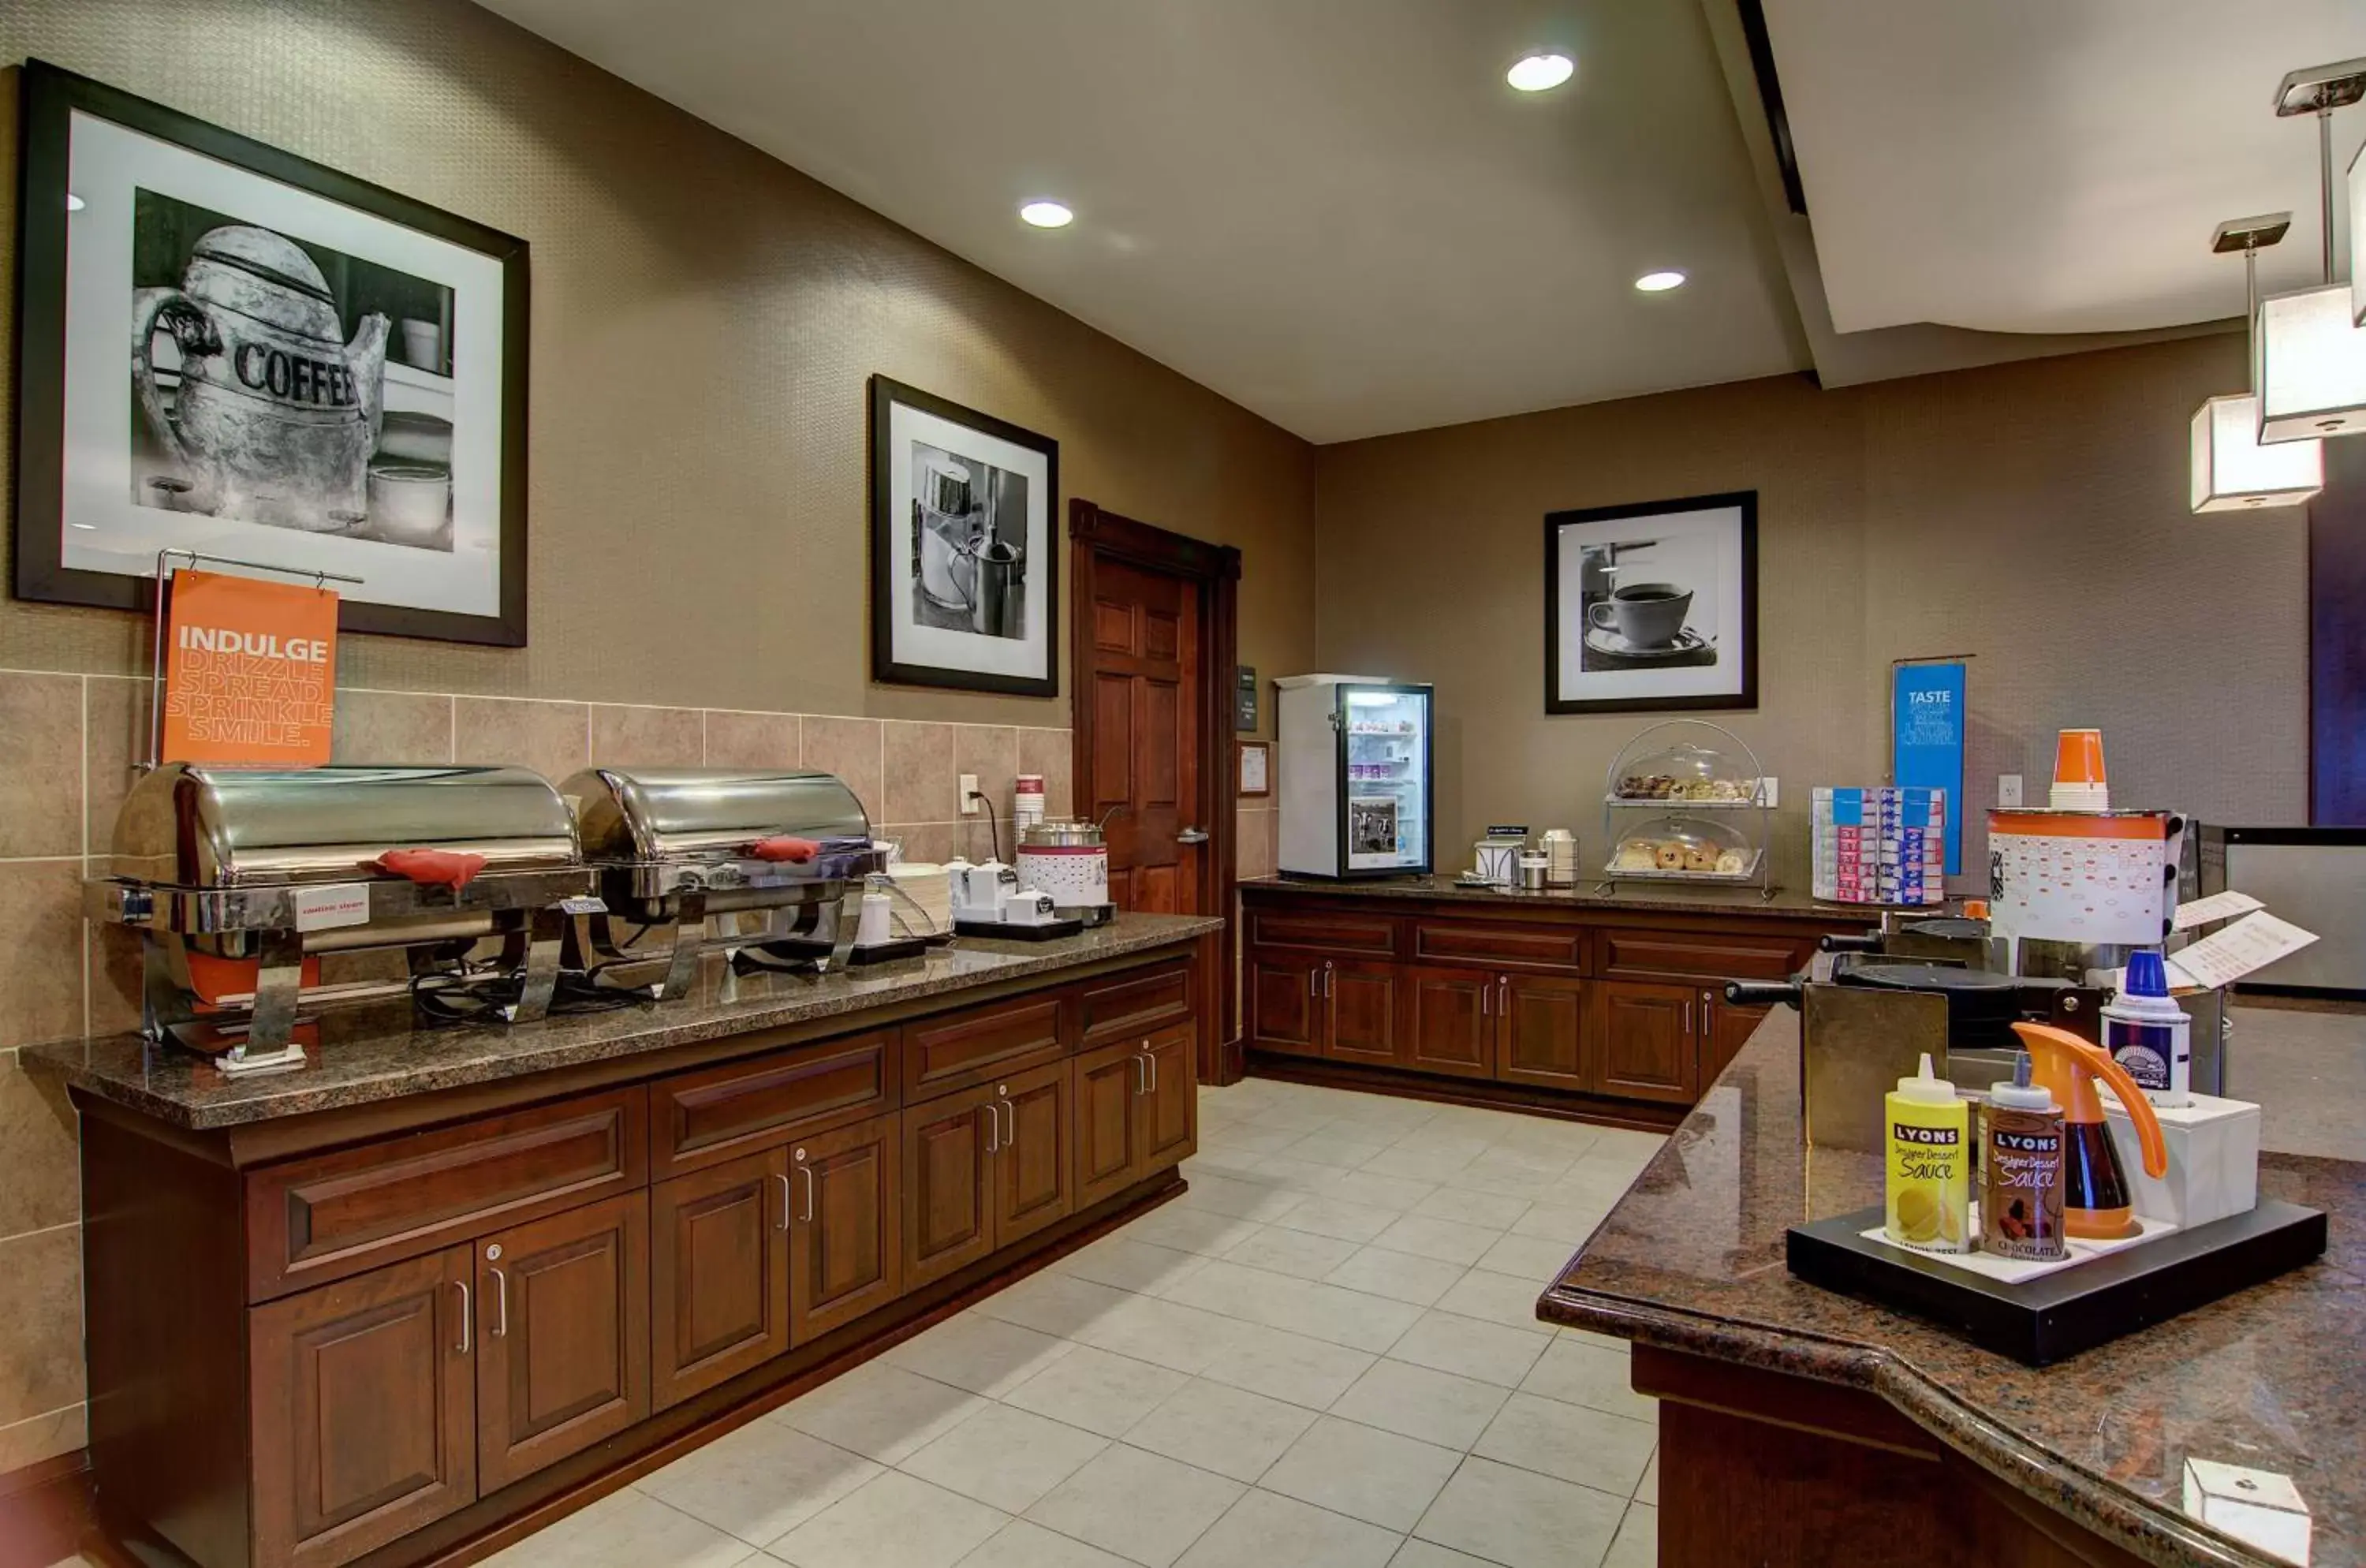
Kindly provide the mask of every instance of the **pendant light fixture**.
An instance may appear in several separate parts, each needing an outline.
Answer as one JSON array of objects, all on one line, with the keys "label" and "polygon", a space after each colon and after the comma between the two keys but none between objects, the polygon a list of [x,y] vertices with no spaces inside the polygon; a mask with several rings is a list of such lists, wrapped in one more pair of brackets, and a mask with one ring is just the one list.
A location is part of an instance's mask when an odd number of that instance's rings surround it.
[{"label": "pendant light fixture", "polygon": [[2334,183],[2331,149],[2332,111],[2366,99],[2366,57],[2291,73],[2279,85],[2276,111],[2281,118],[2313,114],[2317,119],[2320,164],[2322,285],[2269,298],[2257,308],[2253,384],[2259,400],[2259,440],[2270,445],[2366,432],[2366,329],[2359,328],[2352,287],[2334,281]]},{"label": "pendant light fixture", "polygon": [[[2315,439],[2262,446],[2259,440],[2259,404],[2255,391],[2208,399],[2197,411],[2191,425],[2191,508],[2196,513],[2261,509],[2295,504],[2315,495],[2322,487],[2322,443]],[[2291,225],[2289,212],[2222,222],[2213,236],[2214,254],[2239,251],[2246,256],[2247,318],[2256,337],[2259,311],[2257,286],[2257,252],[2280,242]]]}]

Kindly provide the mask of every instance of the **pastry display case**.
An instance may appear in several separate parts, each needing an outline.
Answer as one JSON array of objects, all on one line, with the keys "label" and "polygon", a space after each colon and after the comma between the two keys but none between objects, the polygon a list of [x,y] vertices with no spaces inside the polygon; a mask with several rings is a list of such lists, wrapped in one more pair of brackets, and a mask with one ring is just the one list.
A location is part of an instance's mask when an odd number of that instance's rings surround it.
[{"label": "pastry display case", "polygon": [[1763,897],[1773,895],[1768,855],[1770,804],[1764,773],[1753,750],[1730,731],[1704,720],[1676,719],[1654,724],[1635,735],[1613,760],[1605,780],[1604,841],[1611,846],[1601,891],[1609,892],[1621,881],[1756,886]]}]

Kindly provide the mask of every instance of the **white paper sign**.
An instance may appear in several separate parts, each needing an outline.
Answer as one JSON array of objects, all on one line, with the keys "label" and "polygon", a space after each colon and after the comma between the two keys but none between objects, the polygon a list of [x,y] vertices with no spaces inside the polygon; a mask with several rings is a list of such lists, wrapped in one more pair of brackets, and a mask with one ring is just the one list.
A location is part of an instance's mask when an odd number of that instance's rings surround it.
[{"label": "white paper sign", "polygon": [[2179,906],[2172,919],[2173,931],[2187,931],[2210,922],[2230,919],[2265,908],[2259,899],[2236,890],[2230,889]]},{"label": "white paper sign", "polygon": [[2248,975],[2318,940],[2317,936],[2262,910],[2249,914],[2216,933],[2180,951],[2167,961],[2171,985],[2215,988],[2233,984]]}]

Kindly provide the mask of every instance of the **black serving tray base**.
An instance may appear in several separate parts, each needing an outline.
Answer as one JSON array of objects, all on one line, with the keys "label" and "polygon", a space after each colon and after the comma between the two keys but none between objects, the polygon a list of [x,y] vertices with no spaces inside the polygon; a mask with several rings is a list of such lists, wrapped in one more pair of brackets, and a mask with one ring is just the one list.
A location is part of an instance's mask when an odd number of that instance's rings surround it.
[{"label": "black serving tray base", "polygon": [[2325,1252],[2328,1229],[2324,1213],[2265,1198],[2250,1212],[2095,1257],[2085,1263],[2014,1285],[1991,1280],[1860,1234],[1881,1224],[1885,1212],[1878,1206],[1789,1228],[1786,1260],[1792,1274],[1808,1282],[1931,1320],[1985,1348],[2034,1366],[2048,1365],[2308,1264]]},{"label": "black serving tray base", "polygon": [[1037,923],[1013,923],[956,919],[955,931],[958,935],[1024,942],[1041,942],[1078,935],[1085,926],[1078,919],[1069,918]]}]

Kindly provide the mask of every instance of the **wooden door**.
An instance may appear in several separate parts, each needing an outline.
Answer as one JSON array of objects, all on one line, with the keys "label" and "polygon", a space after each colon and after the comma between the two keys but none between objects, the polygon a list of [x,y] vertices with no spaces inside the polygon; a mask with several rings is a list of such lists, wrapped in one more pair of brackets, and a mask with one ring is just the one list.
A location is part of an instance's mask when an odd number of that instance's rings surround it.
[{"label": "wooden door", "polygon": [[1605,981],[1594,985],[1596,1027],[1594,1032],[1599,1069],[1590,1088],[1600,1094],[1686,1103],[1696,1098],[1696,1028],[1700,1006],[1696,987],[1634,981]]},{"label": "wooden door", "polygon": [[1142,1097],[1136,1134],[1142,1145],[1137,1162],[1137,1179],[1181,1162],[1196,1151],[1197,1084],[1191,1071],[1196,1058],[1196,1031],[1189,1022],[1156,1032],[1143,1043],[1143,1054],[1147,1065],[1147,1083]]},{"label": "wooden door", "polygon": [[786,1251],[786,1155],[776,1147],[654,1185],[651,1190],[651,1403],[659,1411],[790,1348],[789,1274]]},{"label": "wooden door", "polygon": [[1701,1028],[1697,1088],[1704,1092],[1741,1050],[1771,1010],[1760,1007],[1745,1007],[1729,1004],[1714,989],[1702,992],[1705,1025]]},{"label": "wooden door", "polygon": [[1399,969],[1393,964],[1359,961],[1324,960],[1321,978],[1325,1027],[1324,1054],[1337,1059],[1401,1066],[1403,1053],[1398,1013]]},{"label": "wooden door", "polygon": [[788,1148],[790,1191],[789,1305],[791,1342],[798,1346],[893,1302],[904,1290],[901,1235],[899,1118],[890,1115],[799,1140]]},{"label": "wooden door", "polygon": [[[478,1493],[470,1249],[463,1246],[390,1266],[252,1309],[248,1322],[256,1562],[318,1568],[344,1562],[471,1503]],[[191,1346],[188,1354],[236,1354],[235,1348]]]},{"label": "wooden door", "polygon": [[1075,1208],[1083,1209],[1133,1184],[1138,1178],[1138,1160],[1145,1140],[1136,1128],[1144,1113],[1148,1067],[1138,1043],[1122,1041],[1078,1055],[1073,1061],[1075,1116]]},{"label": "wooden door", "polygon": [[1079,811],[1098,820],[1108,816],[1110,892],[1120,908],[1167,913],[1199,912],[1201,857],[1209,841],[1200,793],[1200,584],[1191,579],[1104,558],[1094,567],[1089,622],[1076,633],[1087,641],[1091,682],[1080,699],[1091,703],[1089,797],[1078,799]]},{"label": "wooden door", "polygon": [[1069,1063],[1064,1061],[997,1083],[996,1111],[1002,1120],[996,1161],[995,1244],[1001,1248],[1071,1213],[1074,1193],[1073,1073]]},{"label": "wooden door", "polygon": [[1258,1049],[1316,1056],[1323,1053],[1322,1015],[1319,993],[1321,961],[1254,950],[1248,964],[1250,1043]]},{"label": "wooden door", "polygon": [[1588,1085],[1586,987],[1577,979],[1514,974],[1498,976],[1495,1076],[1499,1080],[1533,1084],[1564,1089],[1584,1089]]},{"label": "wooden door", "polygon": [[648,1272],[647,1256],[648,1195],[634,1192],[504,1232],[475,1243],[478,1288],[477,1422],[479,1488],[486,1494],[625,1429],[649,1411]]},{"label": "wooden door", "polygon": [[1483,971],[1421,966],[1405,970],[1410,988],[1406,1066],[1424,1071],[1485,1077],[1493,1071],[1496,1053],[1494,1011],[1498,998],[1497,976]]},{"label": "wooden door", "polygon": [[901,1113],[903,1213],[901,1263],[905,1290],[916,1289],[986,1256],[994,1247],[992,1145],[997,1136],[994,1085],[987,1085],[907,1108]]}]

